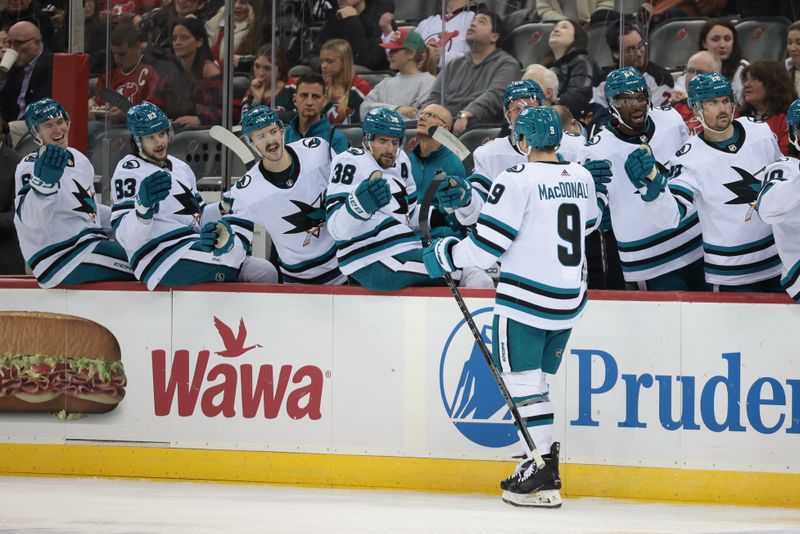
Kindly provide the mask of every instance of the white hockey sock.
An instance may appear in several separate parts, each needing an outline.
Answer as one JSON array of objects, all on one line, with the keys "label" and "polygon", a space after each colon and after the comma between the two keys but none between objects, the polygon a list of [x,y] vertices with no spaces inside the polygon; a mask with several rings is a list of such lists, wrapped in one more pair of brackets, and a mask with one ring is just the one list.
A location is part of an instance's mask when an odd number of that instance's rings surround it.
[{"label": "white hockey sock", "polygon": [[[534,442],[540,454],[549,454],[553,439],[553,405],[549,398],[549,387],[545,379],[545,375],[540,369],[530,371],[503,373],[504,380],[530,435]],[[526,453],[528,457],[532,457],[531,451],[529,451],[521,432],[518,432],[521,447]]]}]

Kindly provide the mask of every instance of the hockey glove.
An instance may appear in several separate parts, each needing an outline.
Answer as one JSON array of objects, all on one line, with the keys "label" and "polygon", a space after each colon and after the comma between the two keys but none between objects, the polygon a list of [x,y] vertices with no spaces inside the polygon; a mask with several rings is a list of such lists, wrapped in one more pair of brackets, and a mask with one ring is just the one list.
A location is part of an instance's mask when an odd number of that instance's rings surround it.
[{"label": "hockey glove", "polygon": [[445,213],[452,213],[458,209],[470,205],[472,189],[470,182],[465,178],[458,176],[448,176],[441,184],[436,194],[436,199],[439,210]]},{"label": "hockey glove", "polygon": [[640,147],[629,154],[625,163],[625,170],[631,182],[640,193],[642,195],[642,199],[648,202],[656,199],[666,186],[668,176],[664,173],[659,172],[656,161],[650,150],[644,147]]},{"label": "hockey glove", "polygon": [[350,193],[346,202],[347,210],[355,217],[362,220],[367,220],[382,207],[388,205],[392,198],[390,188],[388,182],[383,178],[366,180],[360,183],[356,190]]},{"label": "hockey glove", "polygon": [[216,234],[217,238],[214,247],[213,255],[217,256],[221,256],[231,251],[234,245],[235,234],[230,225],[226,220],[222,219],[216,223]]},{"label": "hockey glove", "polygon": [[58,191],[60,184],[60,180],[68,163],[68,151],[60,146],[51,144],[41,148],[35,161],[33,175],[30,181],[31,188],[44,195],[51,195]]},{"label": "hockey glove", "polygon": [[608,192],[606,184],[610,183],[612,174],[610,161],[606,160],[586,160],[582,165],[590,172],[595,184],[596,193],[607,195]]},{"label": "hockey glove", "polygon": [[138,217],[142,220],[149,223],[158,209],[159,202],[167,197],[171,188],[171,175],[165,171],[159,170],[146,177],[140,184],[135,204]]},{"label": "hockey glove", "polygon": [[446,237],[446,238],[434,240],[430,245],[423,250],[423,262],[428,273],[431,278],[440,278],[446,273],[450,273],[456,270],[453,260],[452,253],[452,248],[460,241],[454,237]]},{"label": "hockey glove", "polygon": [[231,214],[234,201],[234,198],[230,194],[230,192],[222,194],[222,198],[220,204],[220,212],[224,215]]}]

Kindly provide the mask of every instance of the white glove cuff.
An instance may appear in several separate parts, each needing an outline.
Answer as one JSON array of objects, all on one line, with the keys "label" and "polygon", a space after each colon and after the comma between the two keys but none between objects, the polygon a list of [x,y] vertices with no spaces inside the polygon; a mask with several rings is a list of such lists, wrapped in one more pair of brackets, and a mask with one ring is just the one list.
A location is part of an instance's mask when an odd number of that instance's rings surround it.
[{"label": "white glove cuff", "polygon": [[148,208],[141,204],[137,196],[135,203],[135,208],[137,217],[142,223],[147,224],[151,224],[154,214],[154,208]]},{"label": "white glove cuff", "polygon": [[368,212],[363,208],[354,192],[349,194],[346,203],[347,210],[355,217],[361,220],[369,220],[372,214]]},{"label": "white glove cuff", "polygon": [[60,182],[50,183],[46,183],[36,176],[32,176],[29,182],[32,189],[43,195],[48,196],[54,194],[58,192],[60,186]]}]

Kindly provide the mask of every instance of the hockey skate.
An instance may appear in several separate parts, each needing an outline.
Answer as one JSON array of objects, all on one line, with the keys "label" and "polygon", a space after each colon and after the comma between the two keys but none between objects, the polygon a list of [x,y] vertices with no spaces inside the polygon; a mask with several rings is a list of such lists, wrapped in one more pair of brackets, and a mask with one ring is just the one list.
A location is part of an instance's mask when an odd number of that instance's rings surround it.
[{"label": "hockey skate", "polygon": [[516,506],[522,506],[556,508],[561,506],[561,500],[560,493],[561,483],[558,466],[559,443],[552,444],[550,454],[542,455],[546,465],[540,469],[536,467],[535,463],[531,458],[518,466],[517,472],[500,483],[503,490],[502,501]]}]

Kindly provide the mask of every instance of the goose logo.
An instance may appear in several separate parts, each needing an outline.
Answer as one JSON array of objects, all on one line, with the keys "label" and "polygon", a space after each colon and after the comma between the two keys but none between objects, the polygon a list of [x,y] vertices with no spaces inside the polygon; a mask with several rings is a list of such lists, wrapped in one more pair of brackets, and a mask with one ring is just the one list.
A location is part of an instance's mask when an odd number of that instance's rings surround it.
[{"label": "goose logo", "polygon": [[[472,442],[486,447],[499,448],[508,446],[517,442],[517,434],[504,400],[466,321],[462,319],[451,332],[445,344],[441,357],[439,379],[442,402],[447,415],[459,432]],[[485,344],[491,348],[492,334],[491,322],[493,308],[487,307],[475,310],[472,314]]]}]

